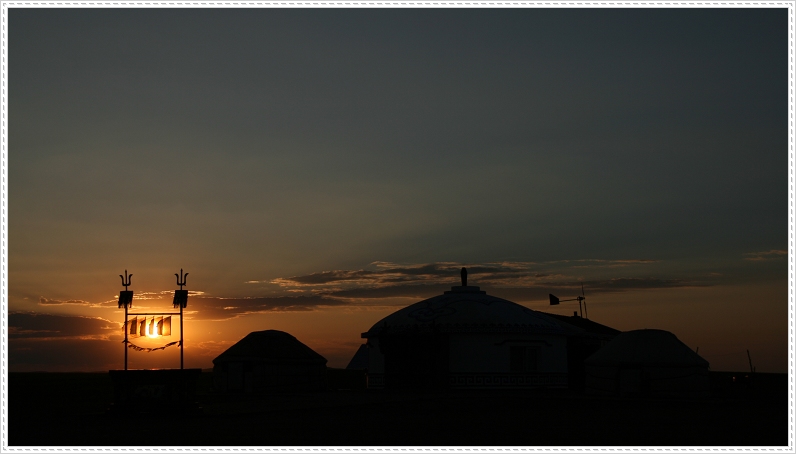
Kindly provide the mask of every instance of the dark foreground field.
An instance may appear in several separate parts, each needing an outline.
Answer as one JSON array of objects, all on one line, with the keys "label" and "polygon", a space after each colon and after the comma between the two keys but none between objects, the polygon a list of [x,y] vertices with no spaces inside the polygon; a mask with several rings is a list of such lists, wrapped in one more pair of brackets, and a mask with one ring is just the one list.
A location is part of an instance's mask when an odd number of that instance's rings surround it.
[{"label": "dark foreground field", "polygon": [[702,400],[622,399],[591,398],[559,392],[468,392],[418,393],[343,391],[246,397],[217,395],[210,390],[208,373],[204,373],[198,388],[198,400],[204,411],[198,415],[180,415],[168,408],[151,408],[155,413],[122,417],[105,414],[114,394],[108,374],[9,373],[9,407],[8,438],[10,446],[121,446],[125,445],[172,446],[287,446],[332,445],[398,446],[402,445],[449,446],[477,445],[498,446],[579,446],[646,445],[693,446],[788,445],[788,405],[785,385],[753,394],[727,394]]}]

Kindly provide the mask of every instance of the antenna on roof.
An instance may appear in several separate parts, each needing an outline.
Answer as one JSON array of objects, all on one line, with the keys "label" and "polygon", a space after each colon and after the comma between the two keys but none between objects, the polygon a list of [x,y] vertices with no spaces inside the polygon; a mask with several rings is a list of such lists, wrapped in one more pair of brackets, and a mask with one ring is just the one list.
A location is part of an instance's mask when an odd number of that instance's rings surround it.
[{"label": "antenna on roof", "polygon": [[583,303],[583,307],[585,314],[585,318],[588,319],[588,313],[585,301],[585,292],[582,281],[581,283],[582,291],[582,296],[580,297],[578,297],[580,303],[581,300]]},{"label": "antenna on roof", "polygon": [[[563,300],[559,300],[555,295],[549,294],[550,305],[558,305],[560,302],[573,301],[577,300],[579,303],[580,315],[583,319],[584,313],[584,309],[586,309],[585,299],[585,292],[584,287],[581,281],[582,295],[575,298]],[[585,318],[588,319],[587,309],[585,313]]]}]

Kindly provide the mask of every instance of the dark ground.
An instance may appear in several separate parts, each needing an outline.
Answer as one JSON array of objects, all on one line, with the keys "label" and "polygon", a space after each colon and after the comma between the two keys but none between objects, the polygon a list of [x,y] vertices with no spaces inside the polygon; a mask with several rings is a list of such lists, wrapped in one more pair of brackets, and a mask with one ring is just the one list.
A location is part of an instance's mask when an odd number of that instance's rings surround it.
[{"label": "dark ground", "polygon": [[105,413],[113,399],[113,388],[108,373],[10,373],[8,400],[9,417],[7,433],[10,446],[107,446],[136,445],[163,446],[217,445],[260,446],[360,445],[367,446],[617,446],[621,445],[716,446],[788,446],[788,406],[786,381],[778,379],[753,393],[721,391],[720,395],[700,400],[594,398],[553,391],[445,392],[425,393],[362,391],[338,391],[250,396],[224,396],[211,392],[209,373],[203,373],[196,396],[203,413],[183,416],[168,408],[157,409],[154,414],[119,417]]}]

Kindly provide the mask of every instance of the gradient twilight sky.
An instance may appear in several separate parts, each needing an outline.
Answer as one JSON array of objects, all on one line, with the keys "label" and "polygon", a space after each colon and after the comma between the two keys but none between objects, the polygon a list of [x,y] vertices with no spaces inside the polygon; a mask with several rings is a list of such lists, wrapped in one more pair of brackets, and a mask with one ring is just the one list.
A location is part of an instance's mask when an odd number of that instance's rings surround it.
[{"label": "gradient twilight sky", "polygon": [[[345,367],[371,325],[397,309],[458,285],[460,266],[468,266],[470,284],[533,309],[571,315],[578,305],[548,306],[547,293],[572,298],[584,282],[590,319],[621,330],[657,328],[671,331],[711,363],[712,370],[748,370],[747,348],[759,372],[786,372],[788,342],[787,213],[788,125],[788,9],[8,9],[9,241],[8,318],[10,370],[104,370],[123,367],[119,273],[132,272],[133,310],[170,310],[176,272],[185,269],[191,294],[186,321],[186,367],[212,367],[211,359],[252,330],[283,329],[328,358],[331,367]],[[176,367],[180,353],[174,348],[152,353],[130,352],[130,368]]]}]

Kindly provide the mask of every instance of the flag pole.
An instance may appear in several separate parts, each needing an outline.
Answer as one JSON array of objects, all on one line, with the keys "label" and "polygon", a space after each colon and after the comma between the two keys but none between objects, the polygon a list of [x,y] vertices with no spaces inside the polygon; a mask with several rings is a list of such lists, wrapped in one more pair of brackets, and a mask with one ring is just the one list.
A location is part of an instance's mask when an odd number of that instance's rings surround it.
[{"label": "flag pole", "polygon": [[181,303],[180,308],[180,334],[181,332],[180,346],[181,354],[180,352],[181,358],[181,365],[180,369],[182,370],[184,365],[184,345],[183,322],[183,307]]},{"label": "flag pole", "polygon": [[125,270],[125,276],[119,275],[122,280],[122,284],[125,288],[125,290],[120,292],[118,307],[124,305],[125,315],[125,321],[123,327],[125,335],[124,336],[124,371],[128,370],[128,353],[127,349],[128,343],[128,309],[132,302],[132,291],[128,291],[128,286],[131,285],[131,280],[132,274],[127,275],[127,270]]},{"label": "flag pole", "polygon": [[127,349],[128,341],[128,308],[125,303],[125,315],[124,330],[125,334],[124,343],[124,371],[128,370],[128,347]]},{"label": "flag pole", "polygon": [[177,283],[180,287],[180,290],[175,290],[174,306],[175,305],[179,304],[180,308],[180,357],[181,371],[184,367],[184,343],[183,320],[183,310],[186,305],[187,307],[187,290],[183,290],[183,286],[186,285],[186,280],[188,273],[184,273],[182,268],[179,275],[175,273],[177,279]]}]

